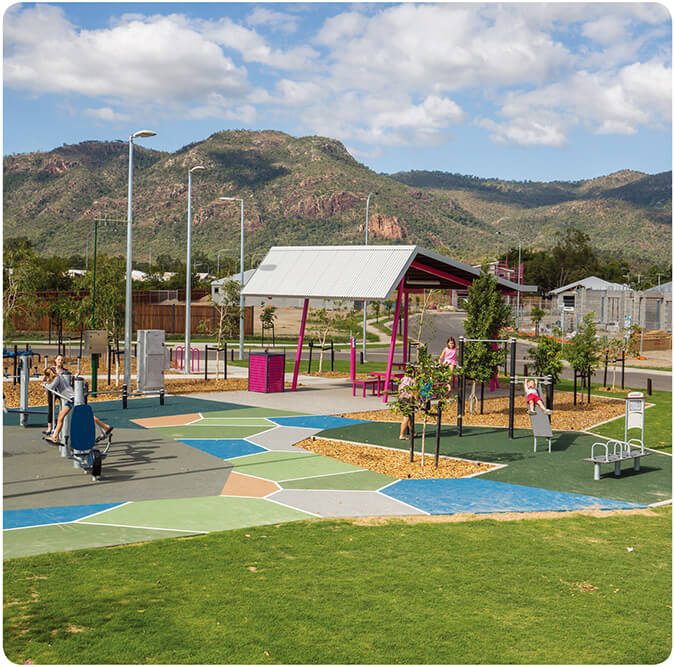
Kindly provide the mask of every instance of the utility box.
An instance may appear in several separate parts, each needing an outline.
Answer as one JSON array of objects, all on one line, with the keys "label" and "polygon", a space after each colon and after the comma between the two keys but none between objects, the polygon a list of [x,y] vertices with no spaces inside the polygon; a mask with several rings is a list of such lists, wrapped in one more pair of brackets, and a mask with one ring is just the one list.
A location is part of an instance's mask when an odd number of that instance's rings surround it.
[{"label": "utility box", "polygon": [[263,392],[268,393],[284,391],[285,355],[284,351],[262,349],[262,350],[252,350],[249,355],[249,366],[248,389],[250,391]]},{"label": "utility box", "polygon": [[164,390],[164,377],[165,371],[169,366],[169,353],[165,346],[165,330],[137,330],[137,376],[138,392]]},{"label": "utility box", "polygon": [[106,354],[108,349],[108,335],[106,330],[86,330],[84,333],[84,337],[82,353],[86,356],[90,356],[96,354]]}]

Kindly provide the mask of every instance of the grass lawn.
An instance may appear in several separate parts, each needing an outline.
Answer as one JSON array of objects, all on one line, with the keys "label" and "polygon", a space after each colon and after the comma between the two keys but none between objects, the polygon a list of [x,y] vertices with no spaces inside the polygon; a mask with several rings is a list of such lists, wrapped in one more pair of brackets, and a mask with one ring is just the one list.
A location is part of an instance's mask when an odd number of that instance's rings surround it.
[{"label": "grass lawn", "polygon": [[45,555],[4,561],[4,648],[8,658],[15,663],[205,663],[303,663],[308,664],[387,663],[543,663],[659,663],[669,656],[671,645],[671,508],[660,508],[651,514],[607,517],[571,516],[555,519],[406,524],[394,521],[377,527],[332,520],[284,524],[120,547]]}]

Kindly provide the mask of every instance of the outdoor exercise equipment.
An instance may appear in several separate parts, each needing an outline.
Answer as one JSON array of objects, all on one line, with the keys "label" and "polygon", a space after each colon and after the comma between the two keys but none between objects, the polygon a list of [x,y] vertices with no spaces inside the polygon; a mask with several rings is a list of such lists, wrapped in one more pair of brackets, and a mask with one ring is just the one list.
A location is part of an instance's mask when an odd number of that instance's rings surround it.
[{"label": "outdoor exercise equipment", "polygon": [[164,380],[165,369],[169,367],[169,353],[165,346],[165,330],[150,330],[138,330],[137,335],[137,384],[139,392],[156,391],[163,390],[165,385]]},{"label": "outdoor exercise equipment", "polygon": [[[623,442],[613,439],[606,442],[595,442],[592,446],[591,453],[591,457],[582,460],[592,462],[594,469],[594,481],[600,481],[600,466],[603,464],[614,464],[614,474],[617,478],[621,476],[621,462],[630,460],[634,461],[634,472],[640,471],[640,463],[641,457],[651,455],[653,452],[645,450],[643,440],[633,439]],[[603,449],[604,454],[595,454],[595,448]]]},{"label": "outdoor exercise equipment", "polygon": [[628,431],[632,429],[640,429],[641,433],[640,441],[644,442],[645,399],[643,393],[639,392],[629,392],[626,398],[624,439],[626,443],[628,440]]},{"label": "outdoor exercise equipment", "polygon": [[[100,479],[102,470],[102,461],[107,456],[111,443],[111,433],[96,435],[96,425],[91,407],[85,401],[84,379],[77,376],[74,380],[74,395],[73,406],[64,419],[61,431],[59,435],[59,451],[61,456],[72,459],[74,467],[80,468],[86,473],[90,473],[94,481]],[[45,383],[45,388],[61,400],[61,408],[71,400],[67,397],[52,389]],[[100,442],[106,442],[105,447],[102,451],[95,446]]]},{"label": "outdoor exercise equipment", "polygon": [[48,415],[48,409],[44,408],[29,408],[29,389],[31,360],[34,355],[39,357],[40,355],[31,351],[19,352],[14,358],[19,360],[18,381],[19,379],[19,408],[6,408],[3,392],[3,413],[18,413],[20,425],[26,427],[28,424],[28,417],[30,414],[41,415]]},{"label": "outdoor exercise equipment", "polygon": [[[534,440],[534,452],[537,452],[537,438],[543,438],[548,440],[548,452],[551,452],[552,437],[553,437],[549,415],[543,409],[537,402],[534,407],[534,414],[529,413]],[[516,381],[520,381],[524,383],[529,379],[542,380],[546,390],[545,404],[547,408],[551,408],[550,388],[552,387],[552,377],[548,376],[542,377],[528,376],[523,378],[518,377]],[[537,384],[536,391],[541,400],[544,400],[541,391],[540,385]],[[524,390],[526,396],[527,390],[525,385]]]},{"label": "outdoor exercise equipment", "polygon": [[[514,436],[514,416],[515,382],[516,346],[516,339],[512,338],[508,340],[496,339],[472,339],[461,336],[459,340],[457,360],[458,365],[457,368],[463,370],[464,355],[465,343],[490,343],[495,344],[506,343],[510,343],[510,394],[509,417],[508,436],[511,440]],[[465,397],[465,387],[466,377],[465,373],[461,373],[459,381],[458,397],[457,402],[457,435],[461,438],[463,427],[463,420]]]}]

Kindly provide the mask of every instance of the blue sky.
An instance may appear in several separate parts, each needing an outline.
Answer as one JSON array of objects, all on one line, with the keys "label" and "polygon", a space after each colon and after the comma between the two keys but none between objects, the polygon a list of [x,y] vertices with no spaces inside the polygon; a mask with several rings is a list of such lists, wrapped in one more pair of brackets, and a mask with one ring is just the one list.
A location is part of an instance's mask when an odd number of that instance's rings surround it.
[{"label": "blue sky", "polygon": [[672,169],[671,103],[671,16],[662,4],[608,4],[220,3],[29,3],[9,6],[4,16],[3,154],[41,151],[89,139],[127,139],[131,132],[149,127],[159,134],[143,141],[145,146],[172,151],[224,129],[276,129],[295,136],[322,135],[341,140],[354,157],[378,172],[426,169],[521,180],[578,180],[628,168],[653,173]]}]

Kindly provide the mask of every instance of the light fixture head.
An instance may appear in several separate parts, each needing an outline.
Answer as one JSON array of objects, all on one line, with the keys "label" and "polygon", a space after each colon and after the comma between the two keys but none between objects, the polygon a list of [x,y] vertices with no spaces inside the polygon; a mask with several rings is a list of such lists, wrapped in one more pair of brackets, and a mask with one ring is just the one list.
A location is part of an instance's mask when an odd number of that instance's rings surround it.
[{"label": "light fixture head", "polygon": [[220,200],[229,201],[244,201],[240,198],[230,197],[219,197]]},{"label": "light fixture head", "polygon": [[155,136],[157,133],[151,130],[141,130],[132,134],[131,137],[132,139],[137,138],[139,138]]},{"label": "light fixture head", "polygon": [[192,173],[197,171],[201,171],[205,170],[205,167],[204,167],[200,165],[192,167],[189,171]]}]

